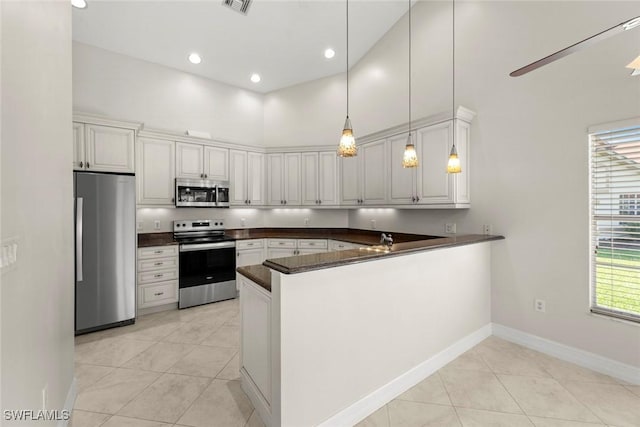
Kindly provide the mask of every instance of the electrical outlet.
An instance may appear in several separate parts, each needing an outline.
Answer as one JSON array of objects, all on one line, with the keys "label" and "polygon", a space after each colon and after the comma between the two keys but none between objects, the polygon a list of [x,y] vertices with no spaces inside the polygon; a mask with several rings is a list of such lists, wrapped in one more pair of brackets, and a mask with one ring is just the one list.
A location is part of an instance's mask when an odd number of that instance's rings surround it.
[{"label": "electrical outlet", "polygon": [[154,220],[154,228],[155,230],[159,230],[161,228],[161,224],[160,220]]},{"label": "electrical outlet", "polygon": [[492,225],[488,224],[484,224],[483,227],[483,233],[484,235],[488,235],[492,234]]},{"label": "electrical outlet", "polygon": [[3,272],[8,271],[14,268],[17,262],[18,250],[18,242],[17,238],[11,238],[3,241],[0,251],[0,268]]},{"label": "electrical outlet", "polygon": [[540,299],[536,299],[535,302],[535,311],[544,313],[545,311],[546,313],[546,303],[545,301]]},{"label": "electrical outlet", "polygon": [[309,226],[310,221],[309,218],[305,218],[304,220],[304,224],[305,226]]},{"label": "electrical outlet", "polygon": [[137,229],[138,231],[142,231],[144,227],[144,222],[142,221],[138,221],[137,224]]},{"label": "electrical outlet", "polygon": [[452,234],[456,234],[456,224],[454,223],[446,223],[445,226],[445,233]]},{"label": "electrical outlet", "polygon": [[371,227],[374,231],[376,228],[376,220],[374,219],[371,219],[370,221]]},{"label": "electrical outlet", "polygon": [[44,384],[46,385],[42,388],[42,410],[45,411],[47,410],[48,404],[48,384]]},{"label": "electrical outlet", "polygon": [[246,226],[246,222],[245,218],[241,218],[240,221],[241,227],[245,227]]}]

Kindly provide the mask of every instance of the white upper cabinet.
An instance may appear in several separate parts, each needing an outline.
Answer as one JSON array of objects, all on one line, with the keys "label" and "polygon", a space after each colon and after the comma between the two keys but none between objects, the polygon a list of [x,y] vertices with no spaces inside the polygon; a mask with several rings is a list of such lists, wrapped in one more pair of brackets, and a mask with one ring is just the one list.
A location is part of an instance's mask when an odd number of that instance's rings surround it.
[{"label": "white upper cabinet", "polygon": [[230,150],[229,154],[230,160],[230,205],[264,205],[264,187],[265,157],[262,153],[237,150]]},{"label": "white upper cabinet", "polygon": [[134,151],[135,131],[130,129],[91,124],[74,123],[74,169],[79,170],[125,173],[135,173]]},{"label": "white upper cabinet", "polygon": [[346,205],[357,205],[363,203],[360,187],[360,170],[361,156],[354,157],[342,158],[340,160],[340,174],[341,204]]},{"label": "white upper cabinet", "polygon": [[137,195],[138,205],[174,205],[175,179],[175,144],[173,141],[145,138],[138,138],[136,143],[137,175],[136,179],[138,188]]},{"label": "white upper cabinet", "polygon": [[73,122],[73,170],[84,170],[85,166],[85,128],[83,123]]},{"label": "white upper cabinet", "polygon": [[182,178],[201,179],[205,178],[203,170],[204,156],[204,145],[177,142],[176,147],[176,171],[175,173],[177,178]]},{"label": "white upper cabinet", "polygon": [[180,178],[197,179],[208,179],[225,181],[229,180],[229,149],[190,143],[178,142],[176,145],[176,160],[177,164],[176,173],[176,177]]},{"label": "white upper cabinet", "polygon": [[302,162],[300,153],[287,153],[269,154],[267,157],[267,173],[268,195],[267,200],[269,205],[287,205],[294,206],[302,204],[301,197],[301,168]]},{"label": "white upper cabinet", "polygon": [[406,142],[407,144],[408,133],[404,133],[397,136],[389,138],[388,143],[390,166],[388,198],[390,204],[412,204],[416,202],[417,194],[416,183],[417,185],[417,168],[405,168],[402,164]]},{"label": "white upper cabinet", "polygon": [[364,204],[370,204],[377,205],[386,203],[386,184],[388,173],[386,166],[386,140],[382,140],[362,145],[359,150],[362,157],[362,162],[364,166],[362,169],[361,185]]},{"label": "white upper cabinet", "polygon": [[204,168],[203,170],[206,178],[222,181],[226,181],[229,180],[229,150],[224,148],[205,146],[204,149]]},{"label": "white upper cabinet", "polygon": [[337,188],[337,154],[333,151],[328,152],[314,152],[302,153],[302,205],[329,206],[338,205]]}]

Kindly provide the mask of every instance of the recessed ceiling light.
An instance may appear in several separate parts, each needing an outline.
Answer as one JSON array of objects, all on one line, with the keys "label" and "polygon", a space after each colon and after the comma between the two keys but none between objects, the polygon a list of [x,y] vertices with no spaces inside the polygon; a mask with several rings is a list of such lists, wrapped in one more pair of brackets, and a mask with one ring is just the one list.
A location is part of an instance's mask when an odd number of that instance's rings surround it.
[{"label": "recessed ceiling light", "polygon": [[198,64],[201,63],[201,58],[199,54],[195,53],[191,53],[188,58],[190,62],[194,64]]},{"label": "recessed ceiling light", "polygon": [[324,55],[326,59],[332,59],[335,55],[335,51],[331,48],[327,48],[324,52]]},{"label": "recessed ceiling light", "polygon": [[71,2],[72,6],[77,8],[82,9],[87,7],[87,4],[85,0],[71,0]]},{"label": "recessed ceiling light", "polygon": [[250,78],[253,83],[257,83],[261,81],[261,76],[259,74],[255,73],[253,73]]}]

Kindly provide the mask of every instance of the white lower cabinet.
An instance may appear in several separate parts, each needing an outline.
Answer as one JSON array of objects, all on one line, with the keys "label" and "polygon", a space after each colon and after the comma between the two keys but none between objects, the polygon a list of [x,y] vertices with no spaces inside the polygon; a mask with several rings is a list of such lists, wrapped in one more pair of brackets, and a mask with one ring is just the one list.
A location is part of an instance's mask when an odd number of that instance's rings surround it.
[{"label": "white lower cabinet", "polygon": [[236,266],[238,267],[261,264],[265,261],[264,243],[264,239],[253,239],[251,240],[242,240],[236,242],[236,249],[237,253]]},{"label": "white lower cabinet", "polygon": [[260,286],[238,273],[237,278],[240,290],[241,332],[240,367],[243,377],[251,382],[251,387],[257,390],[266,404],[264,406],[269,409],[272,395],[271,390],[272,386],[271,341],[271,294]]},{"label": "white lower cabinet", "polygon": [[178,246],[159,246],[157,247],[147,247],[138,249],[137,279],[138,297],[138,308],[142,309],[172,303],[178,302]]},{"label": "white lower cabinet", "polygon": [[350,242],[339,241],[335,240],[329,240],[328,246],[328,250],[331,251],[336,251],[352,249],[358,249],[358,248],[367,246],[368,245],[363,245]]}]

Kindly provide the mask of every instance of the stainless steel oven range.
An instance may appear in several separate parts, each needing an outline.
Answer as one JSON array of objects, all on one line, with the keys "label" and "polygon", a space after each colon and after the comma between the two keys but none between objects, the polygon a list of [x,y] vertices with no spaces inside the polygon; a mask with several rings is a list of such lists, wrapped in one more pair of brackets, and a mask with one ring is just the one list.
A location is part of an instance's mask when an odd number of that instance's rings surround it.
[{"label": "stainless steel oven range", "polygon": [[233,298],[237,296],[235,277],[236,262],[235,249],[235,239],[225,236],[223,220],[211,219],[207,220],[179,220],[173,222],[174,237],[179,243],[179,309]]}]

